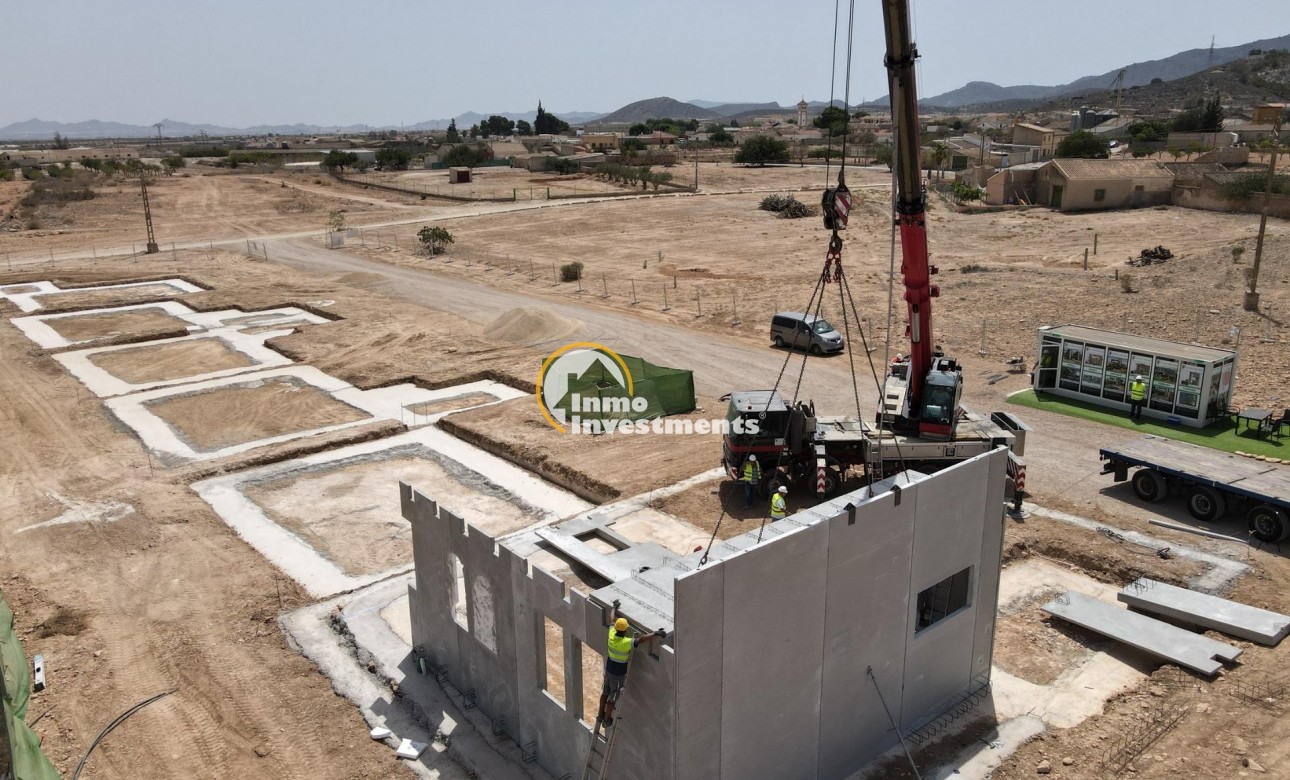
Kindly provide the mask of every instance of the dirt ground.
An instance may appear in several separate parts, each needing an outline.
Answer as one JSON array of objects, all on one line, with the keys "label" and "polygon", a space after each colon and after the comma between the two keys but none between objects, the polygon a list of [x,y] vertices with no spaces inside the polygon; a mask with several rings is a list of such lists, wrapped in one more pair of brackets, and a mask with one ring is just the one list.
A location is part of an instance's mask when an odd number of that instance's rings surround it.
[{"label": "dirt ground", "polygon": [[205,373],[253,365],[250,358],[218,338],[202,338],[157,346],[149,346],[117,350],[93,355],[88,358],[91,363],[124,381],[133,384],[173,380]]},{"label": "dirt ground", "polygon": [[90,314],[64,317],[48,320],[47,324],[61,336],[74,342],[125,337],[139,337],[185,330],[189,323],[167,313],[159,308],[142,308],[115,313]]},{"label": "dirt ground", "polygon": [[[179,693],[139,714],[100,747],[90,765],[95,777],[222,777],[345,778],[406,776],[388,749],[369,742],[361,718],[284,640],[274,618],[307,598],[240,540],[185,486],[199,471],[158,468],[133,436],[76,386],[74,378],[6,322],[0,324],[0,428],[8,444],[0,456],[0,579],[29,652],[45,653],[52,686],[33,700],[34,713],[59,704],[37,727],[58,767],[66,773],[108,716],[161,689]],[[942,291],[936,310],[939,341],[967,362],[966,403],[996,409],[1006,394],[1027,385],[1024,373],[986,382],[1012,354],[1034,359],[1036,326],[1072,322],[1191,341],[1221,345],[1234,325],[1242,328],[1238,403],[1277,404],[1289,372],[1280,311],[1287,305],[1289,225],[1271,219],[1260,287],[1272,316],[1240,312],[1241,277],[1250,264],[1257,217],[1170,208],[1067,216],[1038,209],[961,215],[935,199],[929,225]],[[755,208],[762,195],[749,193],[578,204],[446,221],[457,240],[448,255],[433,259],[387,248],[372,258],[683,325],[700,334],[720,331],[762,345],[770,311],[804,306],[820,268],[826,237],[817,219],[787,222]],[[304,305],[339,319],[270,342],[286,355],[363,388],[409,379],[431,388],[491,377],[530,390],[543,352],[520,344],[487,341],[470,322],[372,292],[376,280],[302,272],[228,252],[180,252],[177,260],[63,264],[48,272],[0,272],[0,284],[54,277],[60,283],[101,282],[175,271],[212,288],[180,298],[200,310]],[[530,398],[449,415],[442,427],[601,502],[654,489],[719,465],[718,437],[687,436],[652,445],[635,436],[563,437],[547,426]],[[1145,506],[1099,473],[1094,443],[1130,435],[1082,421],[1027,409],[1031,492],[1046,506],[1250,563],[1229,595],[1240,602],[1290,611],[1290,562],[1276,550],[1255,550],[1151,526],[1148,519],[1185,519],[1177,506]],[[1232,694],[1236,681],[1263,681],[1285,673],[1285,651],[1235,642],[1246,650],[1240,663],[1214,680],[1194,683],[1191,713],[1135,763],[1136,777],[1235,777],[1250,758],[1276,776],[1290,766],[1281,705],[1251,704]],[[407,216],[409,201],[293,176],[287,188],[257,178],[179,177],[159,182],[154,201],[188,213],[170,225],[178,235],[219,238],[318,228],[338,202],[355,217]],[[1142,575],[1183,584],[1200,573],[1200,564],[1036,516],[1007,526],[1005,559],[1043,556],[1121,586]],[[1105,714],[1029,741],[993,776],[1027,778],[1047,758],[1056,777],[1095,778],[1104,747],[1181,690],[1155,680],[1108,702]],[[848,176],[858,195],[844,260],[859,312],[884,339],[890,234],[886,211],[885,172]],[[1046,679],[1096,644],[1025,606],[1000,620],[998,662],[1026,679]],[[0,251],[85,246],[133,235],[137,206],[124,191],[70,207],[68,228],[0,235]],[[710,534],[727,507],[718,536],[748,531],[761,521],[761,507],[744,510],[737,486],[722,482],[691,489],[656,504]],[[231,403],[181,422],[209,443],[261,437],[287,423]],[[744,169],[706,164],[699,173],[704,187],[783,190],[820,184],[822,169]],[[63,512],[62,498],[103,505],[103,521],[12,533]],[[67,319],[64,335],[136,332],[170,323]],[[584,288],[544,281],[551,263],[584,262]],[[1165,265],[1129,270],[1125,258],[1160,243],[1177,255]],[[724,404],[702,396],[698,416],[720,415]],[[557,575],[586,588],[595,576],[570,570]],[[1095,233],[1100,249],[1083,271],[1083,252]],[[238,470],[251,462],[236,458],[203,468]],[[313,210],[290,211],[298,198],[324,200]],[[399,246],[409,246],[417,225],[397,229]],[[823,313],[840,321],[836,288]],[[112,502],[133,508],[124,518],[109,513]],[[1247,246],[1242,263],[1233,263],[1230,247]],[[901,348],[899,312],[893,349]],[[665,286],[672,311],[661,311]]]},{"label": "dirt ground", "polygon": [[367,419],[367,413],[334,399],[322,391],[288,377],[277,377],[245,384],[237,384],[163,398],[147,403],[149,410],[177,431],[196,450],[205,452],[272,437]]}]

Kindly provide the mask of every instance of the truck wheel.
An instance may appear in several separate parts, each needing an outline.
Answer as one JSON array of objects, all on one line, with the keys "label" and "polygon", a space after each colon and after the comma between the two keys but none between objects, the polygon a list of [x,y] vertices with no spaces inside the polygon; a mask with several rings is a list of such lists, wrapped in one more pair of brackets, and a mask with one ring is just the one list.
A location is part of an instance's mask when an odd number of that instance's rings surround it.
[{"label": "truck wheel", "polygon": [[842,483],[842,475],[840,470],[835,467],[827,467],[825,470],[824,497],[830,497],[836,494],[840,488]]},{"label": "truck wheel", "polygon": [[1167,489],[1164,477],[1157,471],[1153,469],[1142,468],[1135,472],[1132,481],[1133,489],[1139,498],[1149,503],[1156,503],[1163,499],[1167,493]]},{"label": "truck wheel", "polygon": [[1290,521],[1281,509],[1265,504],[1254,507],[1247,515],[1249,531],[1261,542],[1270,543],[1276,543],[1290,536]]},{"label": "truck wheel", "polygon": [[1189,512],[1195,519],[1205,522],[1217,520],[1226,512],[1226,502],[1222,494],[1212,488],[1205,486],[1196,486],[1187,495],[1187,507]]}]

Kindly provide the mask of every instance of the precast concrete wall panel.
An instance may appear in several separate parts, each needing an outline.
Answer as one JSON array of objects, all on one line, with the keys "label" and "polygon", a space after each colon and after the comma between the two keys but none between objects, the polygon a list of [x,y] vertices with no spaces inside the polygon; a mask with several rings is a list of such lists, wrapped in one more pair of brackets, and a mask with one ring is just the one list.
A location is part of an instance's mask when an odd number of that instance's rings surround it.
[{"label": "precast concrete wall panel", "polygon": [[[977,616],[978,592],[983,564],[981,556],[984,512],[990,469],[988,456],[964,462],[937,473],[934,483],[923,482],[914,488],[916,505],[913,564],[909,590],[909,642],[906,654],[905,692],[900,723],[903,730],[916,727],[970,685]],[[971,566],[968,606],[916,633],[916,603],[919,592]]]},{"label": "precast concrete wall panel", "polygon": [[973,643],[971,675],[973,679],[989,677],[991,667],[998,602],[1000,571],[1002,556],[1005,520],[1003,510],[1007,462],[1007,453],[997,450],[988,457],[989,467],[984,511],[979,571],[974,612],[976,616],[976,629]]},{"label": "precast concrete wall panel", "polygon": [[721,777],[733,780],[754,777],[815,777],[817,769],[825,607],[824,593],[828,558],[828,528],[822,524],[791,531],[773,541],[728,558],[719,564],[725,569],[725,592],[727,597],[721,631],[723,635]]},{"label": "precast concrete wall panel", "polygon": [[676,704],[677,722],[675,741],[677,780],[710,780],[721,777],[721,752],[719,748],[722,730],[723,668],[723,626],[725,602],[724,566],[717,564],[697,570],[678,579],[675,585],[675,639],[677,670]]},{"label": "precast concrete wall panel", "polygon": [[828,521],[829,539],[818,778],[850,777],[863,762],[891,746],[896,738],[881,701],[866,671],[870,665],[894,718],[900,718],[909,595],[908,574],[911,564],[915,504],[906,490],[898,507],[892,493],[883,494],[857,508],[854,525],[846,512]]}]

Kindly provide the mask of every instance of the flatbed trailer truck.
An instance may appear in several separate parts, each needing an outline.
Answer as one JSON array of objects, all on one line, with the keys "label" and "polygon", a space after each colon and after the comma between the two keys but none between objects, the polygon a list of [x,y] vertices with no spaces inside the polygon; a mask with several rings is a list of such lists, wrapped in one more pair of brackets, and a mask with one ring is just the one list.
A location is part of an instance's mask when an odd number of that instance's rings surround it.
[{"label": "flatbed trailer truck", "polygon": [[1277,543],[1290,538],[1290,470],[1277,465],[1170,439],[1148,435],[1123,445],[1099,449],[1099,456],[1103,463],[1103,474],[1112,473],[1117,483],[1131,478],[1134,492],[1145,502],[1156,503],[1171,495],[1183,495],[1189,513],[1199,521],[1214,522],[1227,514],[1244,514],[1250,534],[1262,542]]}]

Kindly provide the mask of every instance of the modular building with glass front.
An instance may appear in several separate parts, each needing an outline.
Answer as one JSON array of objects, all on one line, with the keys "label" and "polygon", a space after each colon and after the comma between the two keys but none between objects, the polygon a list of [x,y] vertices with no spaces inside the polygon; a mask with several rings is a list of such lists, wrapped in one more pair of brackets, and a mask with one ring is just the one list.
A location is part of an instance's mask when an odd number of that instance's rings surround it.
[{"label": "modular building with glass front", "polygon": [[1235,351],[1175,342],[1074,325],[1039,328],[1039,357],[1032,379],[1035,393],[1051,393],[1123,411],[1129,410],[1129,386],[1135,376],[1141,375],[1148,386],[1143,411],[1144,416],[1193,427],[1203,427],[1226,416],[1231,403],[1237,355]]}]

